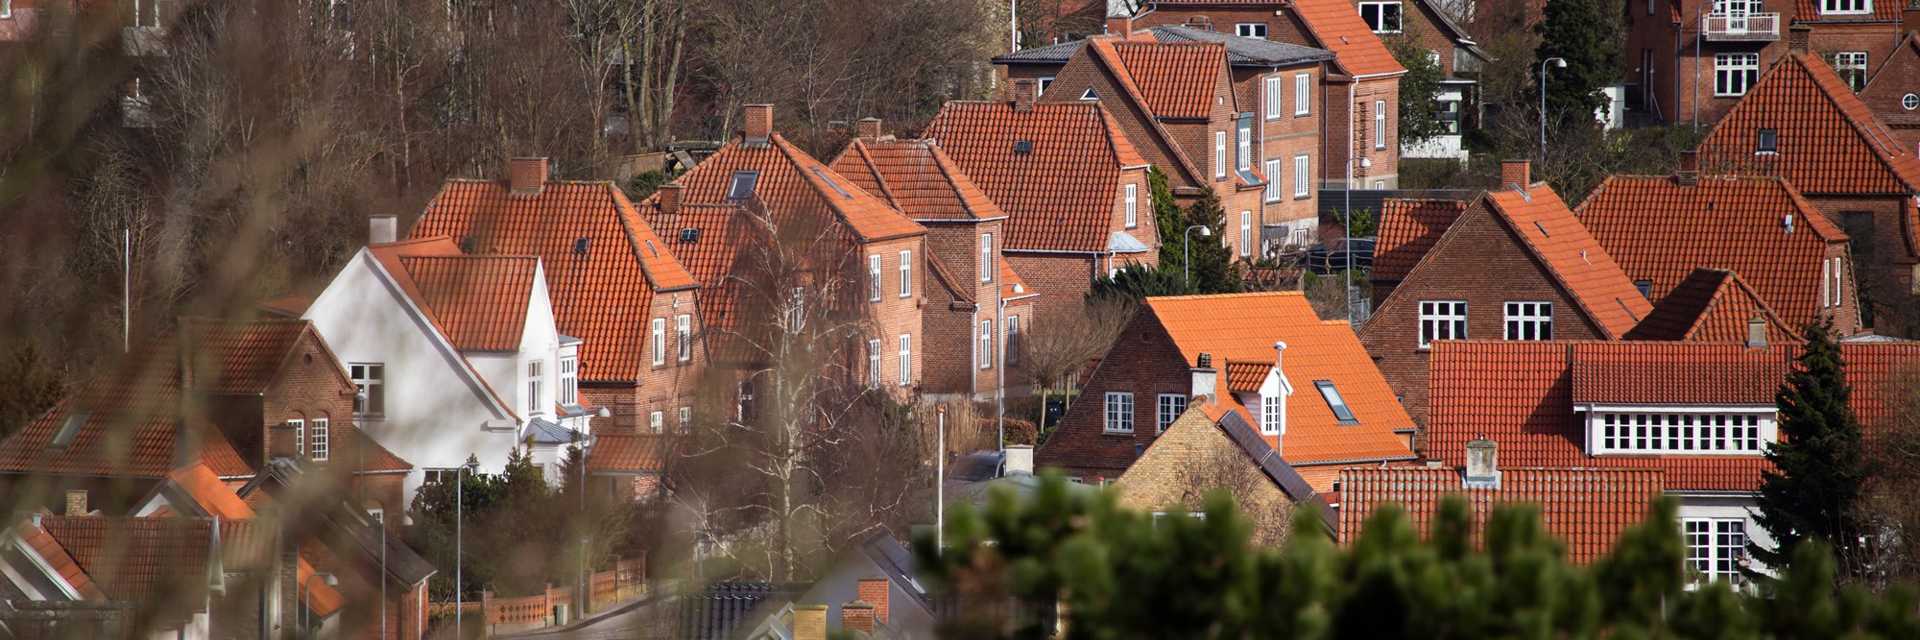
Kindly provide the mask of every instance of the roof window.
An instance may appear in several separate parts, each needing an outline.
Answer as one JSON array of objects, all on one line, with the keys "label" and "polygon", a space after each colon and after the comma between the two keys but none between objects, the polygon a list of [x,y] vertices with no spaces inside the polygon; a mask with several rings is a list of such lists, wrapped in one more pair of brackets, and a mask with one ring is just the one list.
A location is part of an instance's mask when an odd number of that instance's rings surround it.
[{"label": "roof window", "polygon": [[1030,140],[1016,140],[1013,145],[1013,153],[1017,155],[1027,155],[1032,153],[1033,149],[1033,142]]},{"label": "roof window", "polygon": [[758,171],[736,171],[731,178],[727,195],[727,200],[745,200],[753,196],[759,176]]},{"label": "roof window", "polygon": [[1777,152],[1777,130],[1768,128],[1763,128],[1756,131],[1756,153],[1763,154],[1773,154]]},{"label": "roof window", "polygon": [[842,198],[852,198],[851,194],[844,189],[828,176],[828,174],[820,167],[811,167],[812,172],[822,181],[825,183]]},{"label": "roof window", "polygon": [[1317,380],[1314,384],[1340,424],[1357,424],[1357,420],[1332,381],[1326,380]]},{"label": "roof window", "polygon": [[85,412],[76,412],[69,415],[51,442],[49,447],[56,448],[64,448],[71,444],[82,426],[88,422],[89,414]]},{"label": "roof window", "polygon": [[693,243],[697,242],[700,236],[700,229],[690,227],[681,229],[679,233],[679,240],[683,243]]},{"label": "roof window", "polygon": [[1098,95],[1094,88],[1087,88],[1080,97],[1080,100],[1089,101],[1098,100]]}]

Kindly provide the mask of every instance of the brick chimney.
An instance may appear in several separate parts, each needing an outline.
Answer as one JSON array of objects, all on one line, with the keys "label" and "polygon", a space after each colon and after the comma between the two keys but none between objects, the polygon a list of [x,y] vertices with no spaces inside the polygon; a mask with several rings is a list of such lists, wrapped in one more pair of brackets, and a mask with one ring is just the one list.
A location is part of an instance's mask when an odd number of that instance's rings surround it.
[{"label": "brick chimney", "polygon": [[749,145],[764,145],[769,143],[773,128],[773,104],[749,104],[744,106],[743,128],[744,142]]},{"label": "brick chimney", "polygon": [[1122,39],[1130,38],[1133,31],[1133,18],[1128,15],[1120,15],[1116,16],[1109,16],[1106,21],[1106,34],[1116,36]]},{"label": "brick chimney", "polygon": [[659,186],[656,192],[658,196],[657,205],[661,214],[669,216],[677,215],[683,193],[683,185],[676,182],[670,182]]},{"label": "brick chimney", "polygon": [[873,607],[875,619],[881,624],[887,624],[889,620],[891,583],[884,577],[861,578],[857,585],[857,599]]},{"label": "brick chimney", "polygon": [[876,628],[876,613],[874,605],[858,600],[845,603],[841,607],[841,628],[843,632],[852,632],[856,631],[871,634]]},{"label": "brick chimney", "polygon": [[374,215],[369,217],[369,230],[368,245],[394,243],[397,239],[397,215]]},{"label": "brick chimney", "polygon": [[794,610],[792,637],[796,640],[827,640],[827,607],[823,605],[795,605]]},{"label": "brick chimney", "polygon": [[89,511],[89,495],[87,490],[83,489],[66,490],[65,499],[65,509],[64,514],[68,516],[85,516]]},{"label": "brick chimney", "polygon": [[1211,396],[1217,394],[1217,379],[1218,371],[1214,368],[1211,353],[1200,353],[1197,358],[1195,366],[1191,368],[1191,386],[1190,395],[1195,398],[1203,396]]},{"label": "brick chimney", "polygon": [[1805,54],[1809,52],[1809,37],[1812,26],[1796,22],[1789,27],[1788,42],[1788,49],[1790,53]]},{"label": "brick chimney", "polygon": [[1694,150],[1685,150],[1680,153],[1679,164],[1675,178],[1677,184],[1689,186],[1698,184],[1699,172],[1698,152]]},{"label": "brick chimney", "polygon": [[1013,79],[1009,89],[1011,101],[1016,112],[1028,112],[1032,110],[1037,94],[1037,81],[1029,78]]},{"label": "brick chimney", "polygon": [[866,141],[874,141],[880,139],[882,135],[882,127],[883,121],[876,117],[868,117],[857,120],[856,127],[857,138]]},{"label": "brick chimney", "polygon": [[509,159],[508,176],[511,192],[520,195],[538,195],[542,190],[549,177],[549,159],[544,157],[523,157]]},{"label": "brick chimney", "polygon": [[1506,160],[1501,163],[1501,188],[1525,191],[1532,183],[1530,173],[1530,160]]}]

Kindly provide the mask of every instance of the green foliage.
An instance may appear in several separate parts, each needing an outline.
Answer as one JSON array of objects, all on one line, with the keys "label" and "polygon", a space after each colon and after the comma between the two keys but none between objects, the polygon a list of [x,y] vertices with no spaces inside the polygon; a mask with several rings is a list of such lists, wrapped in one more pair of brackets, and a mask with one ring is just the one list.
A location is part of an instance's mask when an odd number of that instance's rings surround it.
[{"label": "green foliage", "polygon": [[[1225,230],[1225,216],[1217,197],[1211,192],[1184,209],[1177,205],[1165,174],[1154,168],[1149,170],[1149,189],[1156,227],[1161,240],[1157,267],[1129,264],[1110,276],[1097,276],[1087,297],[1090,301],[1104,299],[1124,299],[1136,301],[1148,296],[1237,292],[1241,290],[1244,282],[1243,266],[1235,263],[1230,252],[1220,240]],[[1211,236],[1201,237],[1198,230],[1190,234],[1186,230],[1195,225],[1205,226]],[[1191,272],[1186,269],[1190,258]]]},{"label": "green foliage", "polygon": [[1423,537],[1403,510],[1390,504],[1369,515],[1363,534],[1344,549],[1331,543],[1317,508],[1299,504],[1288,546],[1273,549],[1248,546],[1249,527],[1224,492],[1209,497],[1204,520],[1175,513],[1156,518],[1119,508],[1109,492],[1071,492],[1059,476],[1048,476],[1034,495],[1023,500],[1005,492],[992,496],[984,512],[963,508],[950,513],[944,550],[925,537],[916,541],[916,553],[942,590],[964,609],[943,630],[948,638],[1045,638],[1064,610],[1067,639],[1105,638],[1741,638],[1920,637],[1913,590],[1898,586],[1878,595],[1859,588],[1834,589],[1834,563],[1824,544],[1801,544],[1776,593],[1737,592],[1720,583],[1688,590],[1675,502],[1662,499],[1616,543],[1613,552],[1588,567],[1572,565],[1529,504],[1495,508],[1476,543],[1474,515],[1462,497],[1443,499]]},{"label": "green foliage", "polygon": [[[630,513],[605,497],[581,499],[579,449],[570,447],[559,471],[567,478],[558,492],[548,485],[540,468],[533,464],[527,452],[515,449],[501,474],[467,473],[457,485],[453,480],[424,484],[409,509],[413,524],[406,532],[407,542],[440,569],[430,584],[434,601],[452,600],[455,565],[456,517],[459,521],[461,585],[467,598],[477,598],[480,591],[489,589],[503,596],[536,593],[548,584],[571,585],[583,563],[590,569],[604,568],[612,557],[612,550],[621,540],[621,525]],[[579,542],[584,538],[590,541],[584,550]]]},{"label": "green foliage", "polygon": [[1756,520],[1771,533],[1778,547],[1771,549],[1749,543],[1749,554],[1773,567],[1790,557],[1797,561],[1800,554],[1788,555],[1805,539],[1817,539],[1833,546],[1842,563],[1840,575],[1846,581],[1863,577],[1868,551],[1862,537],[1868,531],[1858,509],[1867,475],[1859,424],[1848,402],[1851,390],[1845,378],[1844,364],[1830,324],[1823,321],[1805,329],[1807,340],[1785,382],[1776,393],[1779,439],[1765,454],[1774,467],[1764,473]]},{"label": "green foliage", "polygon": [[[1619,3],[1602,0],[1558,0],[1547,4],[1542,21],[1535,27],[1541,38],[1535,59],[1543,61],[1555,57],[1565,59],[1566,68],[1549,68],[1547,85],[1547,110],[1550,120],[1564,123],[1559,129],[1570,128],[1577,124],[1594,125],[1591,115],[1608,103],[1600,91],[1616,82],[1620,72],[1621,44],[1625,39]],[[1538,74],[1539,68],[1536,62],[1531,72]],[[1538,99],[1538,85],[1533,96]]]},{"label": "green foliage", "polygon": [[1138,301],[1150,296],[1181,295],[1191,292],[1183,283],[1181,274],[1177,271],[1147,266],[1134,263],[1121,268],[1110,275],[1102,275],[1095,278],[1086,298],[1089,303],[1124,300]]},{"label": "green foliage", "polygon": [[1416,35],[1417,23],[1409,22],[1406,32],[1382,39],[1394,57],[1407,71],[1399,80],[1399,132],[1402,145],[1417,144],[1446,132],[1446,124],[1439,118],[1438,98],[1445,75],[1440,61],[1430,55],[1431,51],[1421,46]]},{"label": "green foliage", "polygon": [[1369,238],[1377,235],[1378,225],[1377,220],[1373,212],[1367,209],[1362,209],[1351,212],[1351,221],[1341,220],[1342,224],[1349,224],[1348,233],[1351,238]]},{"label": "green foliage", "polygon": [[17,348],[0,356],[0,379],[9,382],[0,387],[0,437],[7,435],[43,414],[57,402],[64,387],[63,374],[32,342],[26,342]]},{"label": "green foliage", "polygon": [[653,170],[636,174],[628,182],[626,186],[626,194],[630,200],[637,202],[650,196],[662,185],[670,181],[672,177],[663,171]]}]

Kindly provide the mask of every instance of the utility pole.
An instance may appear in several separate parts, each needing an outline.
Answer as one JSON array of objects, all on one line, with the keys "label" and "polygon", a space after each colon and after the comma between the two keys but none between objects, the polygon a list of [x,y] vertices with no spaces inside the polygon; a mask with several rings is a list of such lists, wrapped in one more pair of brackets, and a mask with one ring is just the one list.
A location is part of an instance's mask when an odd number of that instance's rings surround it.
[{"label": "utility pole", "polygon": [[944,548],[944,460],[946,456],[945,447],[945,416],[946,410],[944,404],[936,407],[937,424],[936,479],[935,485],[936,491],[936,554],[943,554]]},{"label": "utility pole", "polygon": [[126,225],[123,229],[123,353],[130,353],[130,296],[131,262],[130,227]]},{"label": "utility pole", "polygon": [[464,637],[463,617],[462,560],[462,524],[464,504],[463,486],[465,466],[456,467],[456,569],[454,583],[454,587],[456,599],[456,625],[455,636],[456,640]]}]

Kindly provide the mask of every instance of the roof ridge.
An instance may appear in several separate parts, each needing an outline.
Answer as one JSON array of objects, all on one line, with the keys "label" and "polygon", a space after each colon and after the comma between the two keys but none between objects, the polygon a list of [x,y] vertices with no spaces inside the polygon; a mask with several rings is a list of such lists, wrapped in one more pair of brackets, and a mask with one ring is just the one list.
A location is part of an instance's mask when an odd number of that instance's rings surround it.
[{"label": "roof ridge", "polygon": [[[1920,189],[1920,176],[1909,176],[1902,170],[1897,161],[1902,158],[1913,159],[1900,153],[1905,150],[1896,144],[1885,127],[1859,97],[1849,90],[1842,95],[1833,88],[1827,80],[1839,81],[1837,74],[1822,60],[1807,53],[1789,52],[1787,59],[1797,62],[1811,77],[1815,86],[1855,132],[1873,150],[1896,180],[1907,184],[1909,189]],[[1859,106],[1871,122],[1864,123],[1855,118],[1845,103],[1850,100]],[[1867,130],[1868,124],[1878,131]]]},{"label": "roof ridge", "polygon": [[[1583,308],[1590,322],[1616,340],[1631,330],[1631,326],[1615,331],[1603,323],[1598,309],[1593,306],[1579,290],[1572,286],[1567,274],[1563,274],[1545,255],[1544,247],[1533,241],[1492,192],[1488,192],[1486,199],[1498,217],[1527,248],[1529,253],[1552,277],[1559,288]],[[1583,260],[1589,250],[1598,252],[1614,265],[1613,271],[1623,279],[1628,278],[1618,264],[1572,211],[1566,207],[1549,185],[1537,182],[1522,193],[1531,200],[1536,189],[1542,189],[1560,203],[1559,209],[1567,212],[1568,218],[1588,239],[1590,247],[1581,249]],[[1644,314],[1637,315],[1617,296],[1616,300],[1635,325],[1646,318]]]},{"label": "roof ridge", "polygon": [[1134,106],[1144,114],[1147,127],[1166,145],[1175,162],[1194,184],[1207,184],[1206,177],[1197,164],[1187,157],[1182,147],[1158,119],[1142,91],[1133,80],[1132,73],[1113,48],[1112,40],[1105,38],[1089,39],[1095,59],[1111,73],[1128,95]]}]

